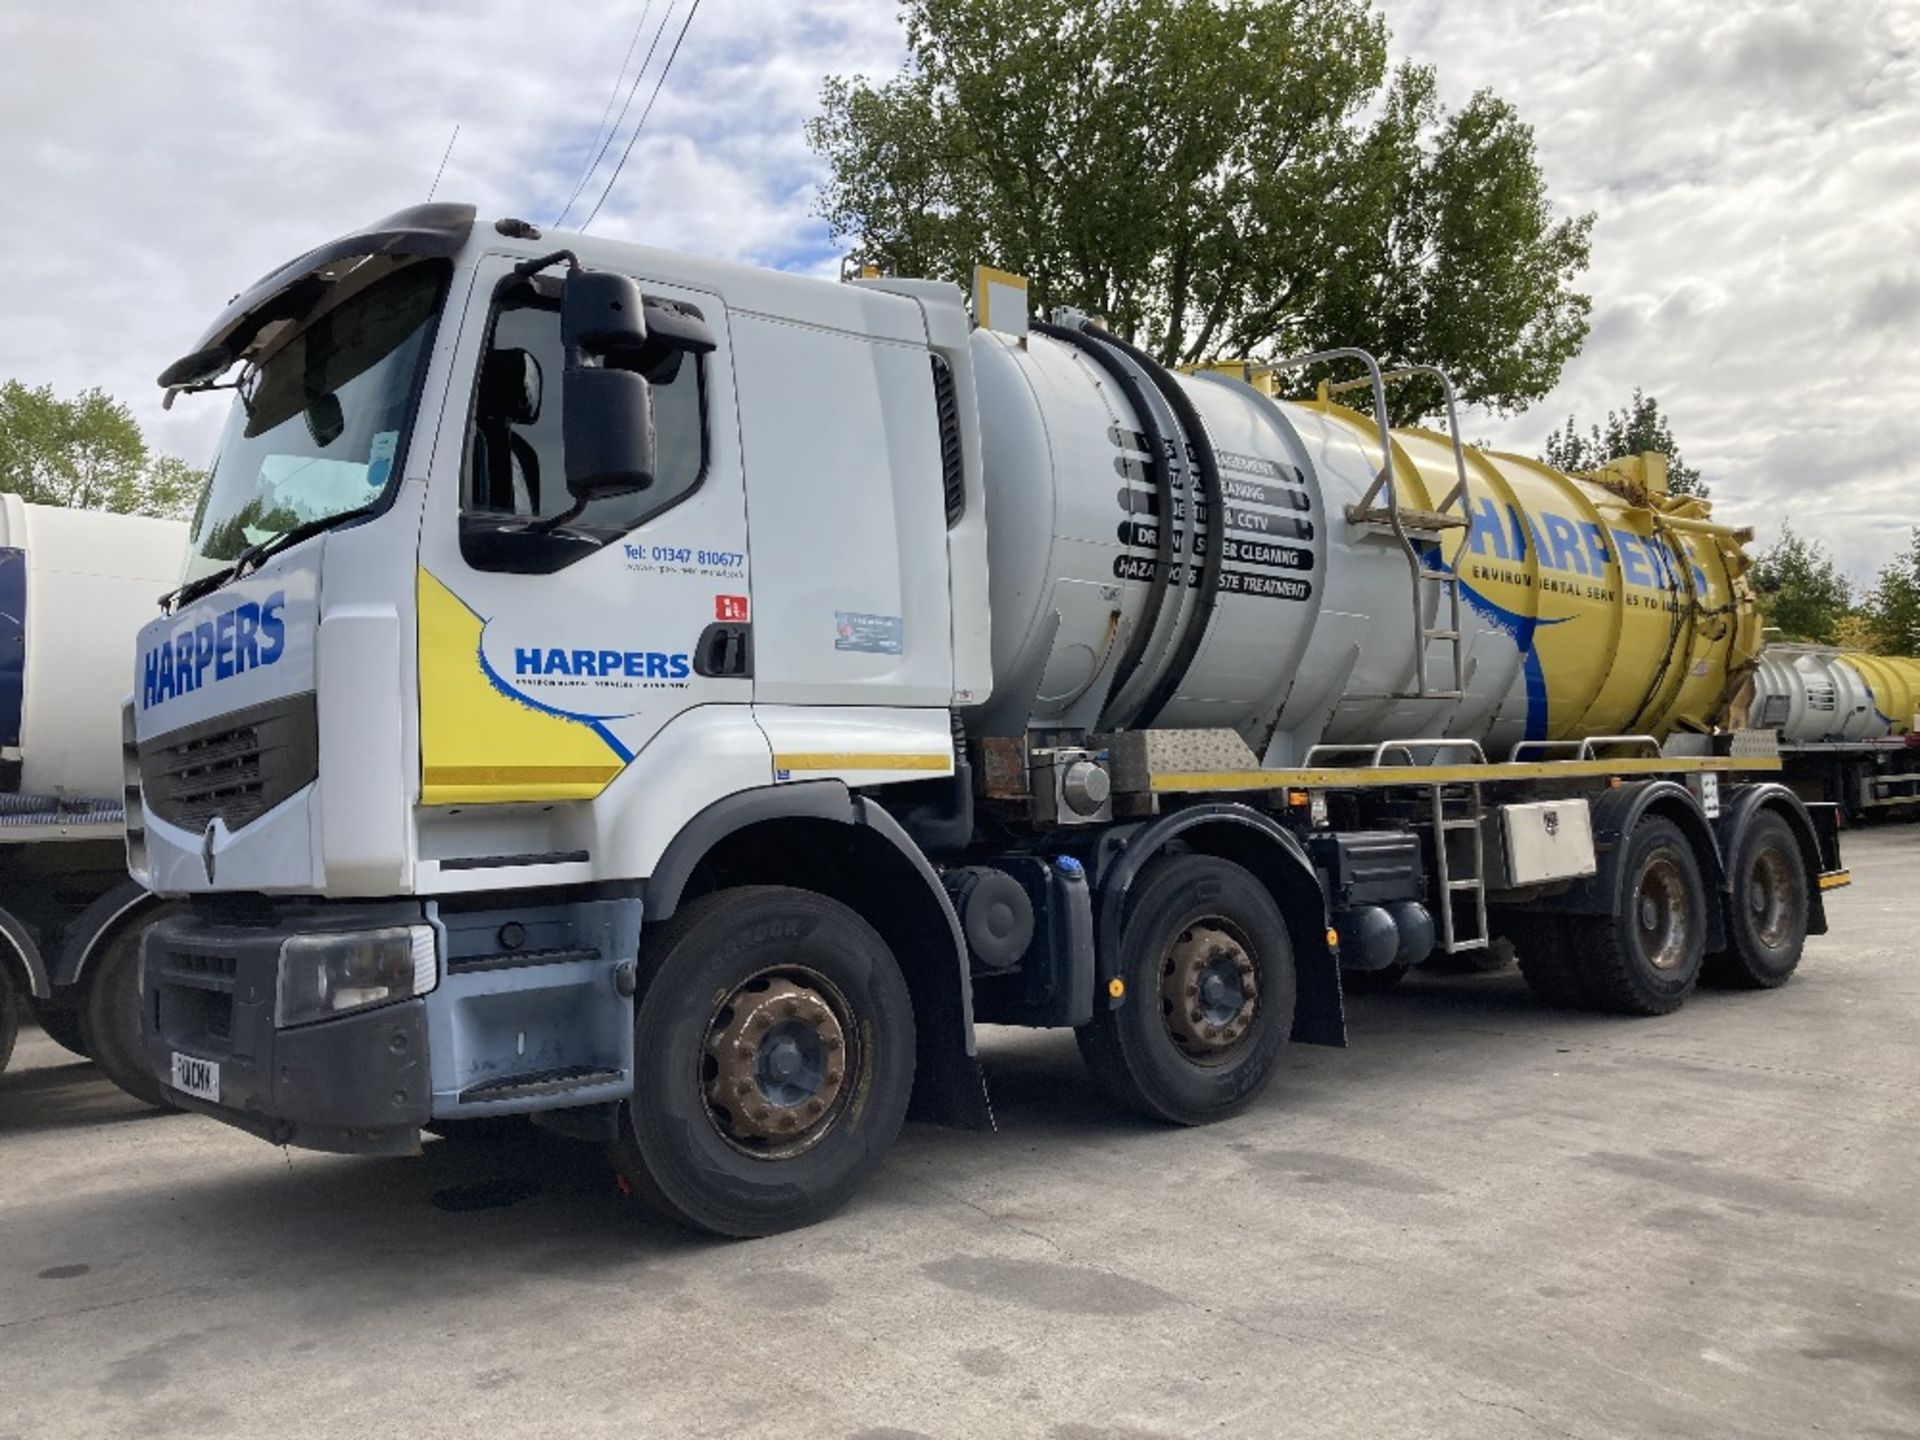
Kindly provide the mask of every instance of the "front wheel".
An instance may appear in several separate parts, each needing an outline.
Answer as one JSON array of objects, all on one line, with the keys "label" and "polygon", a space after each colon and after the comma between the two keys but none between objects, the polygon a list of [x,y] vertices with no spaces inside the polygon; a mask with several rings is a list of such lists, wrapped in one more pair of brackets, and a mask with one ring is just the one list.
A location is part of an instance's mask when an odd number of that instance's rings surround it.
[{"label": "front wheel", "polygon": [[146,1063],[141,1023],[140,946],[148,921],[123,926],[112,935],[83,978],[84,997],[80,1015],[84,1049],[108,1078],[128,1095],[157,1110],[177,1110]]},{"label": "front wheel", "polygon": [[46,1034],[60,1047],[81,1058],[91,1058],[87,1052],[81,1013],[78,1007],[56,1001],[33,1000],[29,1002],[30,1013]]},{"label": "front wheel", "polygon": [[693,1228],[731,1237],[762,1236],[811,1224],[838,1209],[884,1160],[904,1122],[915,1069],[915,1028],[910,996],[892,952],[869,924],[843,904],[810,892],[782,887],[745,887],[718,892],[686,906],[642,943],[643,987],[636,1003],[635,1086],[610,1156],[623,1177],[657,1210]]},{"label": "front wheel", "polygon": [[1774,988],[1786,982],[1799,963],[1807,933],[1810,906],[1807,876],[1799,846],[1787,822],[1774,812],[1762,811],[1745,827],[1735,851],[1728,916],[1728,949],[1707,959],[1703,975],[1709,982],[1740,988]]},{"label": "front wheel", "polygon": [[1152,1119],[1179,1124],[1201,1124],[1233,1114],[1267,1085],[1292,1027],[1295,1002],[1295,964],[1283,916],[1269,892],[1245,868],[1211,855],[1183,854],[1157,858],[1143,872],[1130,899],[1117,959],[1127,998],[1117,1009],[1102,1008],[1075,1033],[1084,1058],[1097,1083],[1123,1105]]},{"label": "front wheel", "polygon": [[14,976],[5,963],[0,962],[0,1072],[4,1072],[9,1063],[17,1040],[21,1002]]}]

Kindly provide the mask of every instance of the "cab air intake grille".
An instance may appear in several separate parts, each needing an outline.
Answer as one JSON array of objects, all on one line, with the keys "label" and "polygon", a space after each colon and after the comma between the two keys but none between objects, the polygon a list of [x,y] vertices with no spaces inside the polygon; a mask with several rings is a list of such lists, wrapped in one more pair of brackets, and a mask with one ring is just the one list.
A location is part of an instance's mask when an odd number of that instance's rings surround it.
[{"label": "cab air intake grille", "polygon": [[951,370],[944,358],[933,356],[932,364],[937,423],[941,448],[946,519],[949,529],[963,516],[965,504],[964,472],[957,399]]},{"label": "cab air intake grille", "polygon": [[317,713],[312,692],[282,698],[158,737],[139,746],[139,768],[146,810],[158,819],[187,831],[200,832],[216,817],[234,832],[310,784],[317,777]]}]

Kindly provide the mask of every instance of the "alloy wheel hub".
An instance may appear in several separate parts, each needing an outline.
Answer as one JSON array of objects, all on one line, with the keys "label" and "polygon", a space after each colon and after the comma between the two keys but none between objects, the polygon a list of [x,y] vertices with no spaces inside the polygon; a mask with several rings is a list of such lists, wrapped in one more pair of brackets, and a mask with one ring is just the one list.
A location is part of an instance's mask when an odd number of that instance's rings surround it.
[{"label": "alloy wheel hub", "polygon": [[738,1142],[810,1143],[830,1125],[845,1082],[846,1037],[839,1017],[819,992],[795,980],[778,977],[736,992],[716,1016],[706,1038],[708,1104],[717,1126]]},{"label": "alloy wheel hub", "polygon": [[1195,1058],[1216,1058],[1239,1042],[1246,1035],[1258,1005],[1258,975],[1249,952],[1227,929],[1203,921],[1185,930],[1169,951],[1162,972],[1161,997],[1167,1025],[1178,1047]]}]

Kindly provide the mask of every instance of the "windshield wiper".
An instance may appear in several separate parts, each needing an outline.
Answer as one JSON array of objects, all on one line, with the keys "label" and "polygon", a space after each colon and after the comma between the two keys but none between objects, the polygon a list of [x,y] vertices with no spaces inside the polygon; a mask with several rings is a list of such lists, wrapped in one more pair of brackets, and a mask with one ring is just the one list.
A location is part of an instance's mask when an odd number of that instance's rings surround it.
[{"label": "windshield wiper", "polygon": [[248,546],[228,565],[179,587],[159,600],[163,611],[170,613],[181,605],[189,603],[258,567],[273,555],[342,521],[365,513],[364,509],[312,519]]}]

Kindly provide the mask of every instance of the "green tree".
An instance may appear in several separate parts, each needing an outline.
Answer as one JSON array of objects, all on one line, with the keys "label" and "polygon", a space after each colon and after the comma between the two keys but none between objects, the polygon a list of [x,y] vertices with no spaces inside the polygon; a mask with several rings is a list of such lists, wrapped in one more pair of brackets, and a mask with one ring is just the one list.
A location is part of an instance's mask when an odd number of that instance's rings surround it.
[{"label": "green tree", "polygon": [[[1064,304],[1088,311],[1168,364],[1226,357],[1270,357],[1339,345],[1364,346],[1389,363],[1432,362],[1448,370],[1465,398],[1506,412],[1547,393],[1587,333],[1588,298],[1571,287],[1587,261],[1592,215],[1554,219],[1528,127],[1508,104],[1484,90],[1453,112],[1439,104],[1433,70],[1411,63],[1388,72],[1386,27],[1363,0],[905,0],[909,63],[888,82],[830,77],[807,139],[831,168],[817,207],[860,264],[965,282],[978,261],[1025,274],[1036,314]],[[1412,420],[1438,407],[1438,389],[1424,380],[1395,389],[1395,419]]]},{"label": "green tree", "polygon": [[1821,644],[1835,644],[1851,603],[1850,586],[1821,542],[1801,539],[1786,522],[1778,539],[1756,558],[1751,572],[1764,622],[1780,629],[1786,639]]},{"label": "green tree", "polygon": [[1910,548],[1884,566],[1866,600],[1865,609],[1870,627],[1881,653],[1906,656],[1920,656],[1920,527],[1914,527]]},{"label": "green tree", "polygon": [[1711,491],[1696,468],[1686,465],[1673,438],[1667,417],[1660,412],[1657,401],[1636,387],[1630,404],[1621,412],[1609,410],[1604,427],[1595,424],[1583,435],[1570,414],[1564,428],[1549,435],[1543,459],[1555,468],[1567,471],[1592,471],[1611,460],[1652,451],[1667,455],[1669,491],[1675,495],[1707,497]]},{"label": "green tree", "polygon": [[10,491],[33,503],[183,518],[190,513],[206,477],[176,457],[152,454],[129,408],[96,387],[67,400],[57,397],[49,386],[31,388],[11,379],[0,386],[0,490]]}]

